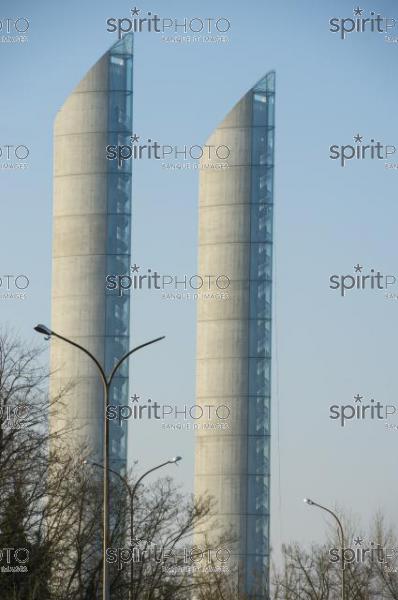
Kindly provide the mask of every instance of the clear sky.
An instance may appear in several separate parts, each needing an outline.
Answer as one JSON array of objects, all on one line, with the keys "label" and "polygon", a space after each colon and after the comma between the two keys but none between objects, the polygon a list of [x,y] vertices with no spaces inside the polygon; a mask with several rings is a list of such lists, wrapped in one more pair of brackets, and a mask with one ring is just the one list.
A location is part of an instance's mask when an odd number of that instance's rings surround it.
[{"label": "clear sky", "polygon": [[[387,43],[381,33],[352,33],[344,40],[329,31],[329,18],[352,18],[353,6],[342,0],[234,3],[225,1],[144,0],[137,7],[165,17],[223,17],[231,20],[228,43],[166,43],[159,34],[138,33],[135,38],[135,132],[170,145],[201,144],[240,97],[271,68],[277,71],[276,176],[272,479],[272,545],[277,548],[282,540],[321,541],[326,527],[323,515],[301,503],[305,495],[329,506],[339,505],[367,520],[377,508],[392,521],[398,493],[396,458],[398,431],[385,431],[383,420],[352,420],[343,428],[329,417],[329,405],[352,404],[355,393],[397,407],[397,348],[398,302],[375,290],[352,290],[343,298],[328,287],[331,274],[352,274],[355,264],[398,277],[397,246],[397,169],[385,169],[383,160],[350,160],[344,169],[328,157],[330,145],[354,144],[354,134],[398,147],[397,98],[397,43]],[[1,234],[0,239],[1,274],[26,274],[31,282],[24,300],[0,300],[0,319],[26,339],[33,339],[32,324],[50,321],[52,174],[52,127],[56,112],[78,81],[116,38],[106,31],[105,20],[111,17],[129,17],[133,5],[123,0],[87,2],[32,2],[1,0],[0,18],[27,17],[30,24],[27,44],[0,43],[2,90],[0,98],[0,146],[24,144],[30,148],[27,171],[0,171]],[[162,170],[157,161],[137,161],[134,166],[133,263],[169,274],[196,274],[198,172]],[[137,292],[132,298],[132,344],[164,334],[168,340],[136,356],[131,375],[131,392],[169,404],[194,404],[195,376],[195,304],[191,301],[170,301],[151,293]],[[184,455],[183,465],[172,472],[192,490],[194,446],[192,432],[161,432],[157,423],[141,421],[131,428],[130,458],[138,459],[140,470],[176,454]],[[358,8],[398,20],[398,8],[390,1],[376,5],[366,0]]]}]

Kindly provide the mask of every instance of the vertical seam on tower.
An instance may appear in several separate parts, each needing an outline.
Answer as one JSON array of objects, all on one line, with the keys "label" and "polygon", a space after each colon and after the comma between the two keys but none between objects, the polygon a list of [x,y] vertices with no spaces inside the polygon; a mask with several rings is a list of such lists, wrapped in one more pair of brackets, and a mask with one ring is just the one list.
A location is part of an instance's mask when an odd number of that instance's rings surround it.
[{"label": "vertical seam on tower", "polygon": [[249,493],[249,478],[250,446],[249,442],[250,432],[250,391],[251,387],[250,382],[250,353],[251,331],[250,325],[252,288],[251,283],[252,253],[252,198],[253,188],[252,184],[253,162],[253,120],[254,90],[251,90],[250,95],[250,154],[249,187],[249,258],[248,289],[248,334],[247,347],[248,391],[248,404],[246,414],[247,421],[246,426],[247,439],[246,474],[246,497],[245,534],[244,579],[244,588],[247,592],[248,584],[248,525],[249,517],[248,513]]}]

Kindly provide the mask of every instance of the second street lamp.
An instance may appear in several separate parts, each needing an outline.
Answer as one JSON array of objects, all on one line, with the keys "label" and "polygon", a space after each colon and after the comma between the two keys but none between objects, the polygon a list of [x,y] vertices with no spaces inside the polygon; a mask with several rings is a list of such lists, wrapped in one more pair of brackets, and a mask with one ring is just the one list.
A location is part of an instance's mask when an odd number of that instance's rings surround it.
[{"label": "second street lamp", "polygon": [[[113,473],[120,479],[127,490],[130,501],[130,531],[131,545],[134,541],[134,497],[139,485],[146,476],[155,471],[169,464],[173,464],[178,465],[178,462],[182,460],[182,456],[177,456],[152,468],[145,472],[137,481],[133,487],[132,487],[127,478],[116,471],[108,467],[108,471]],[[133,569],[134,561],[132,558],[130,570],[130,586],[129,599],[133,600],[134,594],[134,567]],[[99,468],[104,469],[104,465],[91,461],[85,459],[84,464],[90,464]]]},{"label": "second street lamp", "polygon": [[331,510],[324,506],[319,504],[308,498],[305,498],[304,501],[306,503],[310,506],[315,506],[325,511],[331,515],[337,522],[341,537],[342,547],[343,551],[342,552],[342,581],[341,596],[342,600],[345,600],[346,596],[345,595],[345,565],[344,556],[345,540],[343,527],[341,522],[337,515]]},{"label": "second street lamp", "polygon": [[104,393],[103,456],[104,465],[103,488],[103,571],[102,594],[103,600],[110,600],[110,592],[109,571],[106,559],[106,551],[108,546],[109,534],[109,422],[106,417],[109,399],[110,386],[115,375],[122,363],[131,355],[137,351],[147,346],[164,339],[164,336],[159,337],[138,346],[129,351],[119,359],[109,375],[106,374],[104,369],[96,357],[88,350],[79,344],[55,332],[43,324],[38,324],[33,329],[39,333],[46,336],[47,341],[53,336],[77,348],[89,357],[95,364],[99,372],[103,385]]},{"label": "second street lamp", "polygon": [[[137,481],[134,486],[132,490],[131,499],[131,533],[132,537],[131,544],[134,540],[134,498],[138,487],[145,477],[156,470],[161,468],[169,464],[174,464],[178,465],[178,462],[183,458],[180,456],[176,456],[176,457],[150,469],[143,474]],[[131,565],[131,593],[129,596],[130,600],[134,600],[135,593],[134,592],[134,563],[132,560]]]}]

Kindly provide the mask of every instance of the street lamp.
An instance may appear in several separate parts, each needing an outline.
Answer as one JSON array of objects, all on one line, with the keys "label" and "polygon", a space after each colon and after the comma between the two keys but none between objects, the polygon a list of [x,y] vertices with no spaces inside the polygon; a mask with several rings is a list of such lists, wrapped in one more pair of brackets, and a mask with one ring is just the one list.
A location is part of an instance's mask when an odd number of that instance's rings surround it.
[{"label": "street lamp", "polygon": [[79,349],[93,361],[99,371],[103,385],[104,391],[104,431],[103,454],[104,469],[103,486],[103,585],[102,596],[104,600],[110,600],[109,570],[106,559],[106,551],[108,546],[109,532],[109,422],[106,417],[109,399],[110,386],[117,371],[123,362],[131,355],[137,351],[149,345],[164,339],[165,335],[140,345],[134,348],[121,357],[113,368],[109,376],[107,376],[100,362],[87,349],[75,342],[55,332],[43,324],[39,324],[34,327],[35,331],[46,336],[46,340],[55,337]]},{"label": "street lamp", "polygon": [[[130,533],[131,543],[133,543],[134,537],[134,527],[133,523],[134,505],[134,497],[139,485],[145,477],[154,471],[159,469],[169,464],[174,464],[178,467],[178,462],[182,460],[182,456],[177,456],[152,468],[145,472],[137,481],[133,487],[129,483],[127,478],[108,466],[108,471],[113,473],[121,480],[125,487],[129,496],[130,502]],[[134,562],[132,559],[130,567],[130,583],[131,587],[129,595],[130,600],[133,600],[134,584]],[[105,466],[92,461],[86,460],[82,464],[90,464],[104,470]]]},{"label": "street lamp", "polygon": [[304,501],[306,503],[310,506],[315,506],[329,513],[336,520],[341,535],[342,545],[342,583],[341,596],[342,600],[345,600],[346,596],[345,595],[345,567],[344,550],[345,546],[344,537],[344,532],[341,521],[335,513],[331,510],[323,506],[308,498],[305,498]]},{"label": "street lamp", "polygon": [[51,330],[44,325],[40,324],[39,324],[33,329],[37,332],[46,336],[46,338],[44,339],[48,340],[51,338],[52,332]]}]

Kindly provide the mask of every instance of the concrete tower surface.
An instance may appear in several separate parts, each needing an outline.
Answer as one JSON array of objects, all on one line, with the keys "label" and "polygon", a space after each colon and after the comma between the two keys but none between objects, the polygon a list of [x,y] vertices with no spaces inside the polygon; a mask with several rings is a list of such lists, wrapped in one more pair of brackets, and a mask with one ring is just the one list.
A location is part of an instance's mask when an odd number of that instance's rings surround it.
[{"label": "concrete tower surface", "polygon": [[269,72],[235,106],[208,139],[207,145],[216,147],[227,146],[230,154],[228,159],[202,160],[200,179],[199,222],[199,273],[228,276],[232,282],[225,291],[229,297],[224,299],[199,295],[197,323],[197,405],[228,406],[231,412],[225,429],[217,429],[216,417],[212,428],[197,429],[196,445],[195,493],[199,495],[207,493],[214,497],[220,530],[215,533],[232,533],[237,542],[231,547],[239,568],[238,585],[250,598],[262,600],[268,597],[269,551],[270,411],[271,381],[271,313],[273,225],[274,116],[275,100],[275,73]]},{"label": "concrete tower surface", "polygon": [[[107,273],[129,272],[131,239],[131,160],[118,169],[117,161],[108,161],[106,157],[106,145],[127,143],[132,132],[133,36],[129,34],[114,44],[88,72],[68,98],[56,116],[54,131],[54,201],[53,206],[52,329],[88,349],[104,366],[108,374],[116,360],[129,349],[129,296],[106,295],[105,280]],[[89,447],[94,457],[102,458],[104,408],[102,384],[98,372],[90,359],[77,349],[53,337],[51,348],[51,392],[53,397],[67,389],[62,404],[58,403],[50,418],[50,427],[53,432],[71,426],[70,442],[73,449],[82,443]],[[115,469],[123,469],[126,462],[126,430],[110,421],[110,465]],[[110,404],[126,403],[128,396],[128,365],[124,364],[112,383]]]}]

